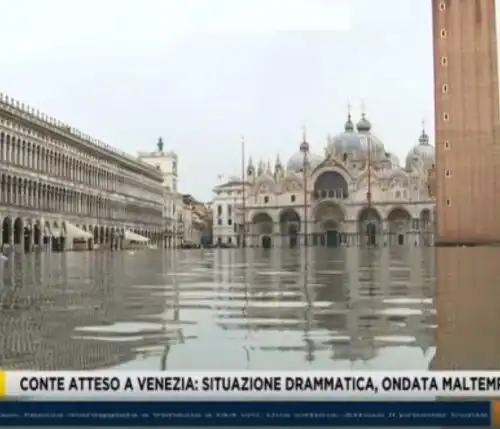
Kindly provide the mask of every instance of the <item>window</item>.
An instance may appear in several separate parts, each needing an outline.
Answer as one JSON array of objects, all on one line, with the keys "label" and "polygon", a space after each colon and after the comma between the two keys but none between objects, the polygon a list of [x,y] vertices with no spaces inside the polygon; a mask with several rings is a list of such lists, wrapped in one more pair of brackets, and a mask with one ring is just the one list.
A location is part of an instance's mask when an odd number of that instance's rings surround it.
[{"label": "window", "polygon": [[217,207],[217,215],[220,216],[222,215],[222,205],[219,204]]},{"label": "window", "polygon": [[444,148],[447,150],[451,149],[450,148],[450,143],[449,141],[445,141],[444,144]]},{"label": "window", "polygon": [[172,168],[174,175],[177,171],[177,163],[178,162],[174,161],[172,163]]},{"label": "window", "polygon": [[296,201],[296,199],[295,195],[291,195],[291,201],[292,203]]},{"label": "window", "polygon": [[232,219],[228,219],[228,221],[227,221],[229,226],[233,225],[232,224]]},{"label": "window", "polygon": [[219,218],[217,222],[218,225],[222,225],[222,219]]},{"label": "window", "polygon": [[445,175],[446,177],[450,177],[451,175],[451,171],[447,169],[446,171],[445,169]]},{"label": "window", "polygon": [[441,29],[440,34],[441,39],[445,39],[447,37],[447,33],[446,29],[442,28],[444,29]]},{"label": "window", "polygon": [[264,203],[268,203],[269,202],[269,198],[270,197],[266,196],[264,198]]},{"label": "window", "polygon": [[227,243],[230,244],[232,244],[232,237],[228,237]]},{"label": "window", "polygon": [[439,4],[439,9],[440,11],[444,11],[446,8],[446,3],[443,1],[442,0]]},{"label": "window", "polygon": [[445,112],[443,115],[443,120],[446,122],[448,122],[450,118],[449,113]]},{"label": "window", "polygon": [[442,93],[447,93],[448,91],[448,86],[447,84],[443,84],[442,87]]},{"label": "window", "polygon": [[449,199],[446,200],[446,204],[449,208],[451,205],[451,200]]},{"label": "window", "polygon": [[229,217],[231,217],[232,213],[232,206],[230,203],[227,207],[228,218]]},{"label": "window", "polygon": [[343,156],[343,161],[346,162],[348,158],[348,157],[347,153],[344,153]]},{"label": "window", "polygon": [[448,61],[446,56],[442,56],[441,58],[441,62],[440,60],[442,66],[447,66],[448,62]]}]

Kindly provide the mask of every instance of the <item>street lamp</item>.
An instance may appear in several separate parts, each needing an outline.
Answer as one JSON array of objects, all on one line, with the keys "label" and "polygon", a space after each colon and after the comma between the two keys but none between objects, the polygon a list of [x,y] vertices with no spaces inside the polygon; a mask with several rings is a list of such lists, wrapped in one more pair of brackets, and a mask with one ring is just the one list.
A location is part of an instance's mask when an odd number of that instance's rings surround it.
[{"label": "street lamp", "polygon": [[304,203],[303,201],[304,219],[304,245],[308,247],[308,222],[307,203],[308,205],[307,198],[307,175],[309,164],[309,158],[308,160],[309,150],[310,146],[306,139],[305,128],[303,134],[303,139],[300,145],[300,151],[303,156],[303,167],[302,169],[303,173]]}]

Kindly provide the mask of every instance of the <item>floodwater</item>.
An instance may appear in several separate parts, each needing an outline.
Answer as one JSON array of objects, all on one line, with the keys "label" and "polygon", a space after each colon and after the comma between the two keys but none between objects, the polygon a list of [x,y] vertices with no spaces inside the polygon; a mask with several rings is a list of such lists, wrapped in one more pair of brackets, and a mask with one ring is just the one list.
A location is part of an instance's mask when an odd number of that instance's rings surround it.
[{"label": "floodwater", "polygon": [[327,369],[500,369],[500,292],[500,249],[443,249],[402,247],[373,250],[355,248],[337,249],[314,248],[290,250],[234,249],[169,251],[147,250],[134,252],[79,252],[59,254],[14,255],[0,266],[0,367],[5,369],[74,370],[110,368],[144,370],[278,369],[283,370]]}]

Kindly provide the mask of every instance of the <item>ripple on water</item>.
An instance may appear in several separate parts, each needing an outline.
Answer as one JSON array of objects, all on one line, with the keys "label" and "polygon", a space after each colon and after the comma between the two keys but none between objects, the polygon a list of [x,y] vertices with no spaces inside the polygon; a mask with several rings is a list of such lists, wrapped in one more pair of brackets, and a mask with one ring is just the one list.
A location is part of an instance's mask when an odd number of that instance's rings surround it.
[{"label": "ripple on water", "polygon": [[[4,368],[54,368],[79,369],[130,366],[145,369],[319,369],[348,368],[349,361],[361,361],[378,368],[401,367],[402,362],[410,369],[425,368],[429,359],[421,352],[432,347],[436,321],[434,304],[433,265],[423,258],[418,265],[406,254],[392,253],[385,258],[385,266],[380,265],[382,250],[373,257],[377,265],[370,265],[367,256],[358,249],[332,250],[311,248],[306,261],[303,252],[283,250],[266,252],[256,249],[198,252],[137,251],[133,254],[94,252],[65,255],[24,255],[23,263],[6,265],[0,287],[0,360]],[[422,251],[415,257],[426,258],[430,255]]]}]

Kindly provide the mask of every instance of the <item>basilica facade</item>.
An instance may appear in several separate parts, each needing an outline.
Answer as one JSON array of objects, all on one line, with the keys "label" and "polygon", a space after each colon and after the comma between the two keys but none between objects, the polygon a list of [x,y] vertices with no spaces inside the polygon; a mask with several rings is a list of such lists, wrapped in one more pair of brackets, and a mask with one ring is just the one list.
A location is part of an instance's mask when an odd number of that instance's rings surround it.
[{"label": "basilica facade", "polygon": [[305,136],[299,150],[284,165],[278,155],[274,164],[249,160],[243,180],[233,177],[214,188],[214,239],[216,243],[230,243],[255,247],[293,247],[302,245],[335,247],[361,245],[375,246],[396,245],[432,245],[434,237],[434,200],[430,183],[430,173],[434,168],[434,149],[424,128],[403,163],[372,133],[372,125],[364,113],[355,125],[349,113],[343,132],[329,137],[323,155],[312,152]]}]

